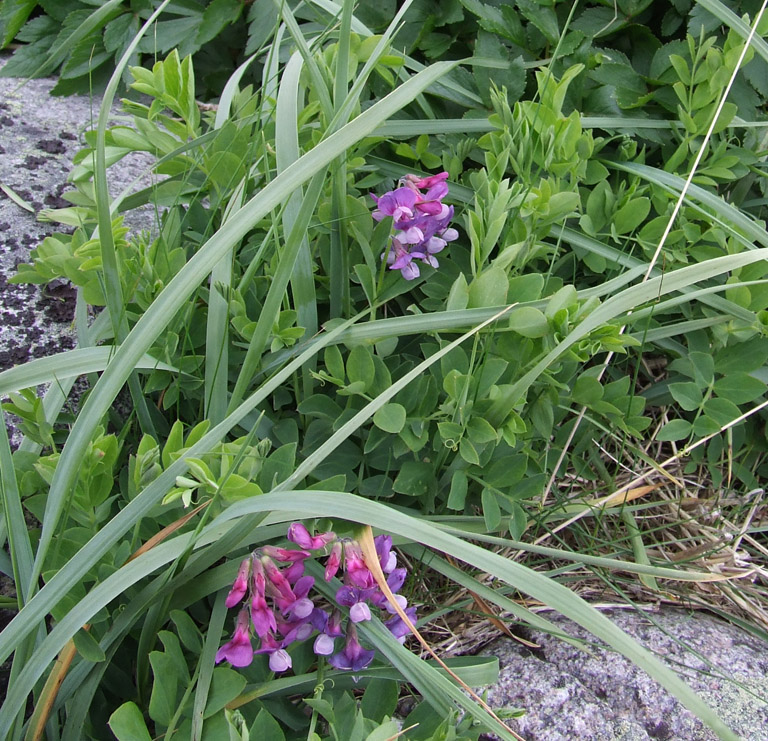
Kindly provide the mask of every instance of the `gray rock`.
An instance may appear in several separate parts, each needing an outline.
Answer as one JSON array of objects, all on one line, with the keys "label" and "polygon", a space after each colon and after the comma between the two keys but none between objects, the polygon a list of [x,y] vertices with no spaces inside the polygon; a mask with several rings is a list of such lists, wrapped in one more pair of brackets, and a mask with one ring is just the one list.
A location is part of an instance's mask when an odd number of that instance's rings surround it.
[{"label": "gray rock", "polygon": [[[72,348],[76,344],[73,324],[76,290],[67,281],[57,281],[48,286],[8,283],[19,263],[31,261],[30,254],[47,236],[55,232],[72,233],[67,226],[37,221],[37,214],[43,209],[71,206],[60,197],[64,191],[72,189],[67,180],[74,154],[84,145],[83,135],[97,120],[101,98],[84,96],[57,97],[49,95],[56,82],[51,78],[27,81],[0,77],[0,184],[9,188],[32,206],[36,213],[30,213],[0,190],[0,371],[27,361]],[[110,189],[113,197],[145,170],[151,159],[142,154],[124,159],[110,170]],[[135,229],[151,226],[153,213],[150,209],[130,223]],[[9,431],[14,442],[18,442],[18,435],[12,426]],[[1,67],[7,57],[0,59]]]},{"label": "gray rock", "polygon": [[[511,727],[528,741],[570,741],[577,739],[596,741],[709,741],[718,737],[645,673],[621,655],[594,645],[598,641],[586,631],[563,617],[546,616],[570,635],[590,642],[589,654],[557,638],[537,631],[526,632],[525,637],[541,647],[532,650],[508,638],[498,639],[481,652],[499,657],[501,668],[500,682],[488,689],[488,702],[492,708],[523,708],[527,712],[522,718],[508,721]],[[607,614],[620,627],[660,657],[712,706],[730,727],[746,741],[768,740],[768,645],[737,627],[703,613],[666,608],[654,613],[613,610]]]}]

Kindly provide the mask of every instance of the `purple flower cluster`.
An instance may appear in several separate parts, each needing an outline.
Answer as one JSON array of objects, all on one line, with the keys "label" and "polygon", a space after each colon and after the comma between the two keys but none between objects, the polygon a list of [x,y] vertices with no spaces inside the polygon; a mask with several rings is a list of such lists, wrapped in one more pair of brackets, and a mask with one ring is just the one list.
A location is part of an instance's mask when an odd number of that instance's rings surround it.
[{"label": "purple flower cluster", "polygon": [[[265,545],[243,561],[226,600],[227,608],[238,606],[248,594],[248,600],[238,613],[234,635],[217,652],[216,663],[226,660],[234,667],[250,666],[255,654],[268,654],[270,670],[281,673],[291,668],[291,658],[285,647],[315,635],[314,654],[329,656],[328,663],[340,670],[358,671],[368,666],[374,657],[374,651],[365,649],[359,643],[355,625],[372,617],[371,608],[383,610],[391,615],[384,624],[402,644],[410,631],[379,588],[373,575],[365,564],[360,545],[352,539],[339,539],[332,531],[312,536],[301,523],[292,523],[288,530],[287,539],[299,547],[298,551]],[[310,594],[315,578],[304,574],[306,559],[313,557],[312,551],[325,551],[328,545],[332,545],[325,566],[325,581],[331,581],[343,565],[343,585],[337,591],[334,606],[330,612],[316,605]],[[406,577],[406,569],[397,566],[397,558],[391,547],[391,537],[381,535],[374,539],[381,568],[393,593],[400,589]],[[416,620],[416,610],[399,594],[395,597],[413,624]],[[344,647],[336,652],[336,639],[344,636]],[[348,608],[346,631],[340,606]],[[252,632],[259,639],[259,648],[254,650],[251,638]]]},{"label": "purple flower cluster", "polygon": [[391,270],[399,270],[406,280],[416,279],[420,274],[419,265],[413,261],[417,258],[436,269],[440,265],[434,255],[442,251],[448,242],[458,239],[458,232],[448,226],[454,214],[453,206],[444,205],[441,200],[448,194],[447,171],[423,179],[410,173],[400,180],[398,188],[379,197],[372,195],[378,206],[372,217],[378,222],[389,216],[393,217],[395,232],[386,259]]}]

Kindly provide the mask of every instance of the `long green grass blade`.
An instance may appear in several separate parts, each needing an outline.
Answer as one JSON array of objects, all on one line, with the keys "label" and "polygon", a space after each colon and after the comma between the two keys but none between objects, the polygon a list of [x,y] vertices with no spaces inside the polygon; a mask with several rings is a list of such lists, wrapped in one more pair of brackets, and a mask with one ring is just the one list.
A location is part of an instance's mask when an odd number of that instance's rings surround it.
[{"label": "long green grass blade", "polygon": [[[81,375],[103,371],[115,353],[115,348],[108,346],[81,348],[63,352],[56,355],[31,360],[22,365],[0,372],[0,395],[47,383],[56,383],[64,379],[75,378]],[[135,368],[147,370],[162,370],[179,373],[175,367],[144,354],[136,364]]]},{"label": "long green grass blade", "polygon": [[[299,97],[302,93],[299,85],[302,66],[301,56],[296,52],[288,62],[282,76],[275,114],[275,148],[278,173],[282,172],[300,157],[298,134]],[[307,337],[315,336],[318,328],[318,319],[312,255],[306,230],[301,237],[293,269],[290,274],[292,302],[297,314],[297,325],[305,328]],[[302,209],[310,209],[310,203],[304,200],[301,189],[297,189],[288,200],[282,214],[283,235],[290,235],[295,224],[303,222]],[[312,394],[313,380],[308,367],[303,372],[303,391],[306,396]]]}]

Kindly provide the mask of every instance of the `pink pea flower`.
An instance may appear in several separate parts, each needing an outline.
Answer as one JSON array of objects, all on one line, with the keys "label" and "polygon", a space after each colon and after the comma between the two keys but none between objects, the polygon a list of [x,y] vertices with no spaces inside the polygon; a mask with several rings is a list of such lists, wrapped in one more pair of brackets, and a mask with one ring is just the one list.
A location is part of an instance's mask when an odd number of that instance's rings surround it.
[{"label": "pink pea flower", "polygon": [[344,552],[345,562],[345,571],[348,579],[353,585],[363,589],[374,587],[377,583],[364,561],[359,544],[354,541],[350,541],[345,544]]},{"label": "pink pea flower", "polygon": [[305,560],[311,556],[310,552],[306,550],[290,550],[269,545],[261,546],[262,553],[282,563],[293,563]]},{"label": "pink pea flower", "polygon": [[251,603],[251,617],[256,634],[261,638],[271,632],[276,631],[276,620],[274,612],[268,605],[263,595],[254,594]]},{"label": "pink pea flower", "polygon": [[235,631],[231,640],[223,645],[218,651],[215,658],[215,663],[217,664],[224,660],[236,667],[242,667],[249,666],[252,662],[254,653],[250,638],[249,627],[249,618],[247,609],[242,609],[238,614]]},{"label": "pink pea flower", "polygon": [[289,602],[294,600],[294,595],[290,584],[286,577],[268,556],[262,556],[260,560],[263,564],[266,577],[266,585],[267,591],[272,596]]},{"label": "pink pea flower", "polygon": [[226,608],[232,608],[241,602],[248,588],[248,580],[250,572],[250,565],[251,559],[249,558],[243,560],[239,568],[238,573],[230,590],[225,601]]},{"label": "pink pea flower", "polygon": [[340,567],[342,552],[342,544],[340,541],[336,541],[333,545],[329,556],[325,566],[325,573],[324,577],[327,582],[334,578]]},{"label": "pink pea flower", "polygon": [[311,536],[305,526],[299,522],[294,522],[289,527],[287,537],[289,541],[296,543],[301,548],[311,550],[316,550],[324,548],[330,542],[336,539],[335,533],[331,532],[322,533],[316,536]]},{"label": "pink pea flower", "polygon": [[[438,184],[438,183],[442,183],[449,177],[449,173],[446,171],[441,172],[441,173],[416,180],[414,184],[418,189],[429,189]],[[413,178],[417,176],[409,176]]]}]

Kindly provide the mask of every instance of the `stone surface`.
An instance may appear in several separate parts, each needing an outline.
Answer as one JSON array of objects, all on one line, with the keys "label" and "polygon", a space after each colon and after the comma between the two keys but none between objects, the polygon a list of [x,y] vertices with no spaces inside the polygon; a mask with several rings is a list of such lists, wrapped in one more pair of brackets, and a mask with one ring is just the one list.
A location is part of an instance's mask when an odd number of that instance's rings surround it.
[{"label": "stone surface", "polygon": [[[508,638],[498,639],[480,653],[499,657],[501,665],[501,680],[488,690],[488,701],[492,708],[525,708],[526,716],[508,723],[528,741],[710,741],[718,738],[645,673],[621,655],[594,646],[596,641],[586,630],[559,616],[547,614],[548,618],[565,632],[590,642],[589,654],[555,637],[536,631],[526,631],[524,637],[541,646],[532,650]],[[721,718],[746,741],[768,740],[768,645],[737,627],[703,613],[667,608],[643,614],[632,611],[614,610],[606,613],[616,624],[660,657],[717,711]]]},{"label": "stone surface", "polygon": [[[56,81],[51,78],[26,81],[0,77],[0,184],[10,189],[33,207],[35,214],[25,210],[4,192],[0,190],[0,371],[27,361],[72,348],[75,343],[73,324],[76,291],[68,282],[58,281],[48,286],[8,283],[20,262],[30,262],[30,253],[47,236],[55,232],[72,232],[67,226],[37,221],[37,215],[42,209],[67,207],[71,204],[61,198],[62,193],[72,188],[67,182],[73,156],[84,144],[83,134],[97,118],[101,99],[86,96],[56,97],[49,94]],[[144,155],[134,155],[110,169],[110,190],[114,196],[145,171],[150,158]],[[139,229],[151,225],[152,212],[134,215],[131,225]],[[9,430],[13,441],[18,442],[18,436],[11,424]],[[1,67],[8,57],[0,57]]]}]

